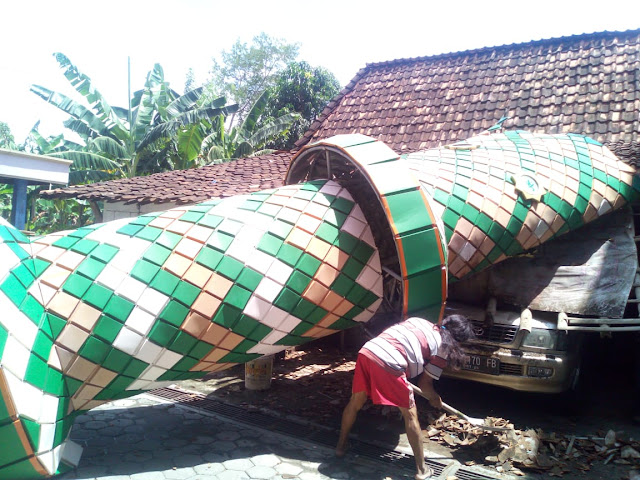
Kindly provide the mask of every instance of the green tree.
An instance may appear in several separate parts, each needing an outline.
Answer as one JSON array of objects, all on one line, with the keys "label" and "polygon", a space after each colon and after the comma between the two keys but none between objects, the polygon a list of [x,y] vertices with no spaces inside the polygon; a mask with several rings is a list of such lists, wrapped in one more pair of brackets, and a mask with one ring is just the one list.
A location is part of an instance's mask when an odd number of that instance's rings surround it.
[{"label": "green tree", "polygon": [[279,74],[274,85],[268,91],[270,98],[264,113],[264,117],[266,121],[288,113],[296,112],[300,114],[300,118],[294,122],[289,130],[273,140],[268,146],[273,149],[290,150],[298,139],[303,135],[327,104],[340,91],[340,84],[333,74],[323,67],[311,67],[306,61],[292,62]]},{"label": "green tree", "polygon": [[9,125],[4,122],[0,121],[0,148],[11,149],[17,149],[17,147]]},{"label": "green tree", "polygon": [[264,91],[273,84],[279,71],[297,58],[299,50],[299,44],[291,44],[282,39],[274,38],[262,33],[254,37],[251,44],[244,43],[239,40],[232,46],[230,51],[221,51],[221,63],[214,59],[207,87],[210,97],[223,95],[240,106],[237,115],[239,123],[244,119],[253,105]]},{"label": "green tree", "polygon": [[287,113],[267,122],[260,122],[269,99],[268,93],[264,92],[254,104],[240,125],[231,125],[225,128],[224,116],[219,116],[214,125],[213,132],[202,140],[201,154],[211,163],[219,163],[234,159],[269,153],[274,150],[265,148],[268,143],[280,135],[285,135],[290,126],[301,117],[296,113]]},{"label": "green tree", "polygon": [[[131,108],[112,107],[93,85],[90,78],[78,70],[65,55],[56,52],[55,57],[71,85],[86,100],[83,104],[59,93],[37,85],[32,85],[31,91],[49,103],[69,114],[70,118],[64,122],[64,126],[75,132],[83,139],[86,147],[93,150],[88,151],[87,161],[98,161],[98,157],[116,162],[119,166],[119,176],[133,177],[139,174],[139,165],[154,165],[156,155],[166,158],[160,150],[150,150],[155,147],[162,149],[167,146],[148,142],[141,148],[141,143],[148,133],[157,128],[163,128],[166,121],[175,119],[170,108],[180,97],[164,79],[164,70],[157,63],[148,74],[143,89],[135,92],[130,102]],[[189,111],[180,112],[182,121],[194,123],[214,118],[221,114],[226,115],[227,109],[219,106],[212,108],[208,105],[201,109],[196,103],[190,103],[191,107]]]}]

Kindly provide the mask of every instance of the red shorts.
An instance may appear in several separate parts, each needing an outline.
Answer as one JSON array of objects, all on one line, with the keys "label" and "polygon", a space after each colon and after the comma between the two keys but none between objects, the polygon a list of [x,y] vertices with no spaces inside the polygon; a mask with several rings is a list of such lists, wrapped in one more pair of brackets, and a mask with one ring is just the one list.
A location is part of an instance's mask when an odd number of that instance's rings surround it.
[{"label": "red shorts", "polygon": [[386,370],[364,355],[359,354],[357,359],[354,376],[352,389],[352,393],[356,393],[366,391],[367,395],[371,398],[374,404],[385,405],[390,405],[405,408],[412,408],[415,404],[413,391],[408,384],[408,381],[404,372],[399,376],[394,375]]}]

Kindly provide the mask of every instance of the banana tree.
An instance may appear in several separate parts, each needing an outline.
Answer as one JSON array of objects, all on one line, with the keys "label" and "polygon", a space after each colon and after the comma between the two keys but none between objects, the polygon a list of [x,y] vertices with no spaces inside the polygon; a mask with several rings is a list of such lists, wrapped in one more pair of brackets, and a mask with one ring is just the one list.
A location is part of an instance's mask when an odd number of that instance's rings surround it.
[{"label": "banana tree", "polygon": [[223,117],[218,117],[214,123],[214,131],[202,140],[201,153],[209,163],[220,163],[234,159],[274,152],[273,150],[264,148],[272,139],[286,132],[297,119],[301,116],[296,113],[288,113],[281,116],[266,125],[260,126],[260,119],[269,101],[269,94],[265,91],[255,103],[244,120],[239,126],[232,126],[227,129]]},{"label": "banana tree", "polygon": [[[84,140],[86,147],[120,165],[120,176],[131,177],[138,175],[140,162],[161,154],[166,145],[148,141],[142,143],[148,133],[157,128],[161,128],[166,121],[172,122],[179,108],[186,108],[180,115],[187,115],[189,120],[199,122],[226,114],[228,109],[219,104],[215,107],[202,109],[197,104],[186,99],[182,102],[175,102],[183,97],[190,97],[188,92],[182,97],[169,87],[169,83],[165,81],[163,68],[157,63],[148,74],[143,89],[133,94],[130,108],[112,107],[93,85],[90,78],[78,70],[65,55],[56,52],[55,57],[72,87],[84,98],[86,106],[62,94],[38,85],[32,85],[31,91],[49,103],[71,116],[63,125],[78,134]],[[176,131],[166,126],[166,132]]]}]

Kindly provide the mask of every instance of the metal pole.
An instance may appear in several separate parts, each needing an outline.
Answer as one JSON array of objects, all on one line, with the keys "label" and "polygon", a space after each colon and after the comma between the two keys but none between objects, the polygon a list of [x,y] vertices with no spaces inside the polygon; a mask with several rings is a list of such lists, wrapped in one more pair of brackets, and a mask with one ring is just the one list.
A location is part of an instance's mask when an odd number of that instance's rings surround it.
[{"label": "metal pole", "polygon": [[27,209],[27,187],[28,183],[26,180],[18,179],[14,179],[13,184],[11,219],[12,224],[19,230],[24,230],[25,226]]}]

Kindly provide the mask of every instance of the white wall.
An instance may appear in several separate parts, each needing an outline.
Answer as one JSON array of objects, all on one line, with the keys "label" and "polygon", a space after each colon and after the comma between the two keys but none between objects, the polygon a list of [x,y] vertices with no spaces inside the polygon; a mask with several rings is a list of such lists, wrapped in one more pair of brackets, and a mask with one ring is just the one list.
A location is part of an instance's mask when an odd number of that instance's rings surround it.
[{"label": "white wall", "polygon": [[177,206],[175,202],[170,202],[158,204],[147,204],[141,205],[136,203],[132,204],[125,204],[125,202],[105,202],[103,209],[103,222],[106,222],[119,219],[136,217],[143,214],[158,211],[165,211]]}]

